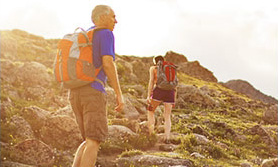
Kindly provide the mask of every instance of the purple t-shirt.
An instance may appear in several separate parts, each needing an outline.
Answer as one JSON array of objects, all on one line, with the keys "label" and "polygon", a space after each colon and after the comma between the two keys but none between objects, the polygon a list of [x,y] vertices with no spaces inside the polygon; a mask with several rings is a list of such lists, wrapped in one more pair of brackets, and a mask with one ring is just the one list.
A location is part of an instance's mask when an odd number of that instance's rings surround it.
[{"label": "purple t-shirt", "polygon": [[[101,30],[97,30],[94,32],[93,41],[93,62],[95,67],[98,68],[101,66],[102,66],[102,57],[105,55],[109,55],[113,57],[113,60],[115,60],[114,41],[114,37],[113,32],[108,29],[99,29]],[[91,85],[93,88],[102,92],[105,93],[105,89],[102,85],[102,84],[96,81],[94,81]],[[104,68],[102,68],[97,77],[99,79],[105,83],[107,82],[107,77],[103,69]]]}]

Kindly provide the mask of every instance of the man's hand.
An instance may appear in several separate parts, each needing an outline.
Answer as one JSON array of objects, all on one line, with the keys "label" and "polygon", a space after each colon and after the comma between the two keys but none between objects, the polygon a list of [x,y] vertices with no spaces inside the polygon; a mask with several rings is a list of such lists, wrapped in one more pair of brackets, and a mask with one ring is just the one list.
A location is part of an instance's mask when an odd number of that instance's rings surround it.
[{"label": "man's hand", "polygon": [[123,110],[124,106],[124,103],[120,86],[118,78],[117,70],[115,64],[113,60],[113,57],[108,55],[104,55],[102,59],[103,61],[103,68],[107,76],[111,86],[114,90],[116,95],[116,99],[117,105],[115,108],[115,110],[119,112]]},{"label": "man's hand", "polygon": [[123,110],[124,106],[124,102],[122,96],[117,96],[116,98],[117,102],[117,106],[115,108],[116,111],[121,112]]}]

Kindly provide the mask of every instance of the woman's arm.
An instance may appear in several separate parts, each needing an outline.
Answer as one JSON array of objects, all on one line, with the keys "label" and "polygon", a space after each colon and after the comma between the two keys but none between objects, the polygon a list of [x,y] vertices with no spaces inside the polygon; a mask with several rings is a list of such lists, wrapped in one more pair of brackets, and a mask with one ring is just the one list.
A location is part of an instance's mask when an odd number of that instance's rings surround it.
[{"label": "woman's arm", "polygon": [[150,67],[149,74],[150,78],[149,76],[148,92],[147,97],[148,102],[150,102],[151,93],[152,93],[154,86],[154,72],[155,66],[151,66],[153,67]]}]

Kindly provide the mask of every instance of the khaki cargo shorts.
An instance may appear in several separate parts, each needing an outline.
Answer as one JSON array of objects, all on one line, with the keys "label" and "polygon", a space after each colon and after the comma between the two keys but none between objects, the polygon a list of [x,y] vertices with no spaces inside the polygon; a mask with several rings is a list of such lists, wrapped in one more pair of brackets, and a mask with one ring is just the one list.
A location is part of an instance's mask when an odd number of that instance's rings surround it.
[{"label": "khaki cargo shorts", "polygon": [[69,99],[76,118],[77,123],[81,132],[82,136],[84,140],[87,138],[99,141],[100,142],[104,142],[108,135],[107,112],[106,109],[106,98],[107,100],[106,94],[93,88],[89,85],[70,90]]}]

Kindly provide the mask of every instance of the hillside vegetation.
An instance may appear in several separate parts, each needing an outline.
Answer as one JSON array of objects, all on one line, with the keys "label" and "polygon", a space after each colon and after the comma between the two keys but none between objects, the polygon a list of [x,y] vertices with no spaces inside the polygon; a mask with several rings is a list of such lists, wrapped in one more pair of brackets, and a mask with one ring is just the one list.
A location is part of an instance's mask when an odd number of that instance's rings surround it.
[{"label": "hillside vegetation", "polygon": [[[113,110],[115,104],[114,91],[107,85],[107,104],[109,123],[109,137],[107,141],[101,144],[97,165],[101,167],[164,167],[175,166],[184,167],[239,166],[246,167],[251,166],[256,167],[268,165],[277,167],[277,100],[271,97],[271,101],[256,99],[249,95],[241,93],[229,88],[227,84],[218,82],[217,78],[197,61],[189,61],[184,55],[170,51],[165,54],[166,59],[173,62],[179,66],[178,75],[179,82],[177,100],[172,113],[172,127],[170,144],[163,143],[163,106],[158,107],[156,114],[156,134],[149,136],[147,132],[146,94],[149,76],[148,71],[152,63],[152,57],[140,57],[116,55],[117,68],[126,105],[123,113],[118,113]],[[56,52],[57,39],[47,39],[18,30],[1,31],[1,166],[18,166],[22,167],[45,166],[67,167],[71,165],[76,149],[82,141],[75,119],[68,100],[68,91],[60,87],[54,80],[52,66]]]}]

